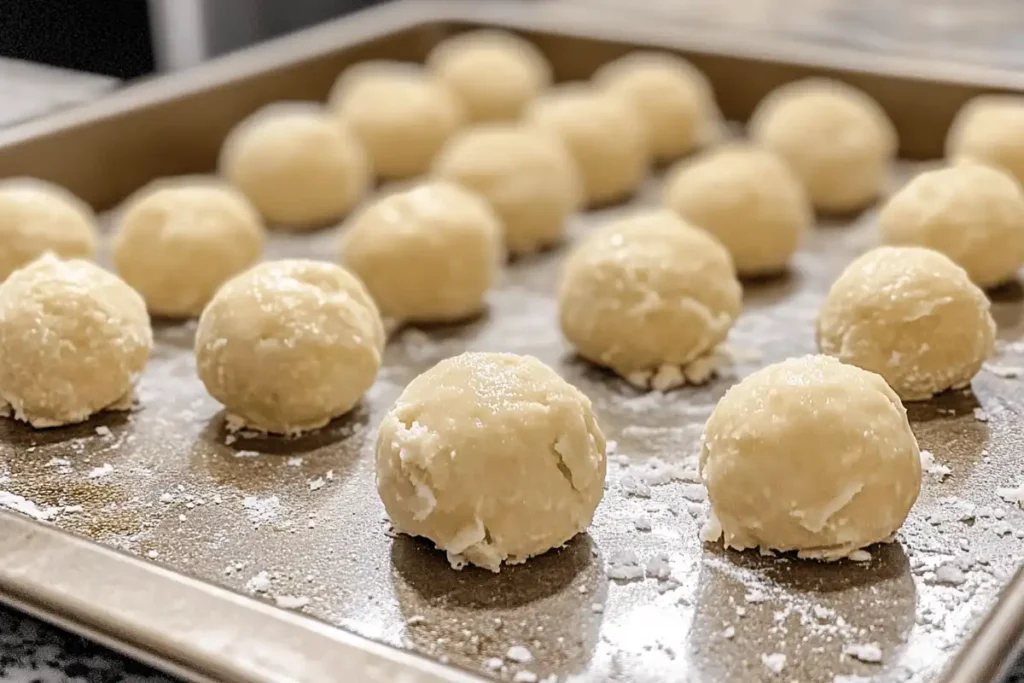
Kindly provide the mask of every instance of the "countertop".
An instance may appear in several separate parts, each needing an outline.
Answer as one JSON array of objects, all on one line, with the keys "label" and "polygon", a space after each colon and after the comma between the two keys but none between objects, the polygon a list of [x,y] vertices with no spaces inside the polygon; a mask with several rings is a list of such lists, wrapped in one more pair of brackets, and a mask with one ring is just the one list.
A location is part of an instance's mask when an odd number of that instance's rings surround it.
[{"label": "countertop", "polygon": [[[913,0],[894,6],[886,0],[866,0],[856,3],[834,0],[759,0],[724,2],[717,0],[648,0],[630,10],[655,12],[677,21],[713,23],[740,31],[777,32],[814,42],[839,40],[871,50],[918,53],[942,53],[943,58],[1015,66],[1024,65],[1024,45],[1016,28],[1024,22],[1024,7],[1005,0],[982,0],[969,6],[961,2]],[[164,683],[169,678],[95,644],[0,606],[0,683],[99,683],[121,681],[136,683]],[[50,110],[95,97],[115,84],[110,79],[0,59],[0,101],[5,103],[0,115],[0,126],[43,114]],[[1020,662],[1006,683],[1024,683],[1024,661]],[[620,4],[621,0],[573,0],[606,7]]]}]

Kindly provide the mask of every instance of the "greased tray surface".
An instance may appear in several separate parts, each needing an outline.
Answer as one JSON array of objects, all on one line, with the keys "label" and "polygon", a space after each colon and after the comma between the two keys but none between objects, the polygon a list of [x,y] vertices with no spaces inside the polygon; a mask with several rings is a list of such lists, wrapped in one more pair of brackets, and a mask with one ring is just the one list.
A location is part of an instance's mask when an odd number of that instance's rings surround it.
[{"label": "greased tray surface", "polygon": [[[381,375],[358,409],[320,432],[297,439],[229,437],[223,430],[220,410],[194,374],[193,324],[155,323],[157,346],[138,389],[139,408],[131,413],[103,415],[82,426],[38,432],[4,419],[0,425],[0,503],[180,571],[305,612],[384,643],[407,647],[474,671],[510,679],[519,672],[597,680],[675,681],[772,680],[931,680],[962,643],[975,617],[987,608],[1024,553],[1024,513],[1000,499],[995,489],[1024,481],[1020,419],[1024,357],[1021,288],[1015,285],[993,293],[1000,340],[996,355],[967,392],[955,392],[909,409],[917,439],[950,474],[931,466],[919,501],[895,544],[872,548],[872,562],[823,564],[729,552],[698,542],[703,504],[702,488],[690,479],[703,422],[719,397],[738,378],[768,363],[814,350],[813,319],[829,285],[847,263],[876,242],[872,211],[852,221],[820,223],[807,237],[789,276],[746,284],[743,313],[729,339],[733,364],[708,386],[646,395],[574,358],[558,332],[554,293],[561,261],[571,245],[511,263],[486,315],[466,324],[400,332],[390,341]],[[564,548],[494,575],[471,568],[456,573],[429,543],[392,535],[374,489],[372,463],[376,424],[409,380],[438,361],[466,350],[498,350],[537,355],[591,397],[606,435],[614,442],[606,493],[590,531]],[[336,230],[305,235],[274,234],[266,257],[334,258]],[[596,225],[657,200],[656,177],[632,204],[574,218],[569,243],[580,240]],[[528,648],[533,661],[487,666],[516,644]]]}]

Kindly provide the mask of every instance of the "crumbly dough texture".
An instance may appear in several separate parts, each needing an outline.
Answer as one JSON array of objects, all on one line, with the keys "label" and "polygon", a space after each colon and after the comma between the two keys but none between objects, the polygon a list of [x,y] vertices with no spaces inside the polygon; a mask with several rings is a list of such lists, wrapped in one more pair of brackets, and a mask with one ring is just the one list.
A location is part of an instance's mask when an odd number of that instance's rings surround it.
[{"label": "crumbly dough texture", "polygon": [[589,86],[577,84],[558,87],[550,90],[533,102],[526,112],[528,121],[547,129],[561,138],[576,162],[581,175],[586,204],[590,206],[604,205],[624,200],[634,193],[647,175],[650,159],[644,124],[634,106],[622,98]]},{"label": "crumbly dough texture", "polygon": [[485,306],[485,296],[499,275],[505,258],[500,221],[488,204],[474,193],[448,182],[434,181],[386,196],[367,206],[346,225],[340,241],[341,261],[364,282],[384,317],[404,322],[444,322],[461,320],[481,312]]},{"label": "crumbly dough texture", "polygon": [[813,223],[813,210],[800,181],[777,155],[765,149],[746,144],[729,144],[682,162],[670,173],[663,190],[663,203],[690,223],[708,231],[721,241],[729,251],[740,276],[756,276],[782,272],[798,246],[801,236]]},{"label": "crumbly dough texture", "polygon": [[994,287],[1013,278],[1024,261],[1024,195],[1019,184],[1006,173],[984,165],[971,162],[963,162],[952,166],[918,175],[890,199],[880,212],[879,223],[882,241],[890,245],[924,246],[943,253],[966,270],[971,279],[982,288]]},{"label": "crumbly dough texture", "polygon": [[223,182],[201,178],[181,178],[155,182],[136,193],[129,201],[119,220],[113,242],[113,259],[118,274],[142,295],[151,314],[174,317],[197,317],[221,284],[259,261],[265,241],[264,230],[259,214],[241,192]]},{"label": "crumbly dough texture", "polygon": [[550,85],[552,78],[551,66],[543,55],[531,43],[508,32],[491,30],[479,30],[462,34],[441,42],[431,52],[427,60],[427,68],[457,96],[463,106],[469,120],[473,122],[512,121],[520,117],[528,104]]},{"label": "crumbly dough texture", "polygon": [[340,266],[318,261],[286,260],[262,263],[228,281],[216,294],[199,319],[195,345],[199,377],[213,397],[226,406],[230,426],[242,426],[263,432],[294,434],[318,428],[351,410],[374,381],[380,365],[385,337],[380,315],[361,281]]},{"label": "crumbly dough texture", "polygon": [[993,349],[996,326],[989,311],[990,303],[983,291],[971,282],[966,272],[945,256],[933,250],[914,247],[879,247],[852,262],[831,288],[817,320],[817,339],[820,352],[881,375],[902,400],[923,400],[943,391],[968,385]]},{"label": "crumbly dough texture", "polygon": [[778,153],[792,168],[804,185],[815,208],[824,212],[843,213],[862,209],[876,199],[884,188],[898,142],[895,127],[879,104],[865,93],[849,85],[829,79],[811,78],[787,84],[773,91],[757,106],[749,125],[750,136],[756,142]]},{"label": "crumbly dough texture", "polygon": [[535,252],[558,243],[563,238],[568,217],[582,205],[582,183],[575,161],[559,137],[538,127],[515,123],[482,125],[470,129],[455,136],[435,160],[432,170],[436,176],[456,182],[481,194],[495,210],[502,221],[506,246],[512,254],[521,254]]},{"label": "crumbly dough texture", "polygon": [[705,427],[699,468],[709,494],[712,516],[702,535],[707,542],[723,538],[727,548],[799,552],[800,556],[830,560],[839,559],[864,546],[889,540],[902,524],[918,496],[922,479],[919,449],[901,401],[880,376],[826,356],[804,356],[762,368],[731,388],[715,407]]},{"label": "crumbly dough texture", "polygon": [[652,51],[636,51],[603,66],[594,74],[594,81],[597,85],[625,98],[637,109],[643,122],[651,154],[657,161],[670,161],[690,152],[713,139],[721,122],[710,83],[704,75],[689,62],[681,57],[668,53]]},{"label": "crumbly dough texture", "polygon": [[1018,183],[1024,184],[1024,96],[1000,94],[978,95],[965,104],[958,113],[947,135],[946,146],[947,157],[952,161],[969,160],[998,167],[1014,176]]},{"label": "crumbly dough texture", "polygon": [[376,454],[377,489],[394,526],[399,532],[431,539],[458,569],[466,562],[497,572],[503,563],[518,563],[558,547],[587,528],[602,497],[606,470],[605,439],[595,419],[589,399],[533,357],[496,353],[467,353],[443,361],[410,382],[380,425]]},{"label": "crumbly dough texture", "polygon": [[283,102],[266,106],[238,124],[226,138],[221,151],[219,165],[220,173],[245,194],[268,223],[275,227],[294,229],[307,229],[321,227],[342,218],[360,201],[370,182],[370,167],[363,147],[347,126],[339,122],[326,109],[313,103]]},{"label": "crumbly dough texture", "polygon": [[672,377],[701,381],[710,375],[705,370],[687,372],[687,367],[702,360],[724,339],[741,309],[742,291],[726,248],[705,232],[691,226],[667,210],[643,212],[604,226],[593,233],[567,258],[559,291],[560,328],[579,354],[590,361],[610,368],[634,384],[648,384],[661,374],[665,381],[654,388],[670,388]]},{"label": "crumbly dough texture", "polygon": [[128,409],[134,385],[143,370],[152,347],[152,333],[145,305],[138,293],[114,275],[85,260],[62,260],[47,254],[11,275],[0,287],[0,403],[9,403],[16,418],[39,428],[78,423],[105,409]]},{"label": "crumbly dough texture", "polygon": [[32,262],[48,251],[66,259],[77,258],[91,260],[95,258],[97,239],[96,221],[92,208],[63,188],[41,180],[30,178],[9,178],[0,181],[0,283],[14,271]]},{"label": "crumbly dough texture", "polygon": [[432,160],[446,142],[465,123],[465,111],[450,90],[432,78],[418,65],[384,61],[369,61],[350,67],[338,78],[330,94],[329,102],[336,115],[352,129],[367,151],[377,177],[390,180],[408,178],[426,173]]}]

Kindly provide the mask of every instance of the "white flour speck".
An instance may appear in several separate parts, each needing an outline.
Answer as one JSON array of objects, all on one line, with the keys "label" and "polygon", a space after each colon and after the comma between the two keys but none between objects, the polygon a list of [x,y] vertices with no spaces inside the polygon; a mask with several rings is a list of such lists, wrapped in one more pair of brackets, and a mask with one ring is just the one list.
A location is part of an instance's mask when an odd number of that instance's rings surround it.
[{"label": "white flour speck", "polygon": [[104,477],[113,472],[113,467],[108,463],[104,463],[102,466],[94,468],[88,472],[87,477],[90,479],[95,479]]},{"label": "white flour speck", "polygon": [[780,674],[786,666],[786,655],[781,653],[773,653],[771,654],[762,654],[760,658],[763,665],[768,669],[775,674]]},{"label": "white flour speck", "polygon": [[271,579],[267,571],[260,571],[247,582],[245,586],[246,590],[253,593],[264,593],[269,590],[271,583]]}]

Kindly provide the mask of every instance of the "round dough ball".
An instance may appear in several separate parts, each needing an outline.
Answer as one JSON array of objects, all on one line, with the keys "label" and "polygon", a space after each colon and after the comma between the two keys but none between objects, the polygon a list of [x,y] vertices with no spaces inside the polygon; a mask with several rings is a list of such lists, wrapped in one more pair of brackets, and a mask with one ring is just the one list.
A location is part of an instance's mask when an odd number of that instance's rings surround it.
[{"label": "round dough ball", "polygon": [[723,147],[683,162],[670,174],[663,191],[663,203],[692,224],[708,231],[720,240],[729,251],[740,275],[753,276],[776,273],[785,269],[790,258],[797,248],[802,234],[813,223],[813,212],[802,185],[786,164],[774,153],[751,145],[737,144]]},{"label": "round dough ball", "polygon": [[708,492],[712,515],[701,536],[708,542],[723,536],[725,545],[739,550],[750,548],[779,551],[799,551],[800,556],[834,561],[873,543],[888,541],[902,524],[918,496],[921,484],[921,465],[918,445],[900,400],[880,376],[825,356],[804,356],[762,368],[731,388],[715,407],[705,426],[699,467]]},{"label": "round dough ball", "polygon": [[578,170],[572,157],[559,138],[540,128],[518,124],[493,124],[479,126],[459,134],[448,143],[433,165],[435,175],[456,182],[477,192],[489,202],[502,221],[506,246],[512,254],[536,252],[559,242],[565,233],[567,217],[582,204],[582,188]]},{"label": "round dough ball", "polygon": [[953,160],[970,160],[998,167],[1014,176],[1018,183],[1024,184],[1024,97],[1017,95],[982,95],[974,98],[964,105],[956,116],[947,136],[946,147],[947,157]]},{"label": "round dough ball", "polygon": [[144,188],[131,198],[119,221],[113,241],[113,260],[118,274],[144,297],[150,314],[177,317],[197,317],[221,284],[257,262],[263,252],[264,230],[259,215],[243,194],[226,184],[213,180],[194,178],[182,178],[169,181],[158,181]]},{"label": "round dough ball", "polygon": [[588,398],[535,358],[501,353],[467,353],[443,361],[410,382],[380,425],[376,454],[376,479],[379,495],[396,530],[410,535],[426,537],[447,553],[452,566],[460,569],[466,562],[498,572],[502,563],[516,564],[560,546],[586,530],[601,499],[606,472],[605,439],[597,423]]},{"label": "round dough ball", "polygon": [[965,162],[954,166],[919,174],[889,200],[880,213],[879,222],[882,241],[890,245],[924,246],[943,253],[966,270],[972,281],[982,288],[992,287],[1012,279],[1024,261],[1024,194],[1014,179],[1001,171],[979,164]]},{"label": "round dough ball", "polygon": [[559,292],[560,328],[582,357],[610,368],[635,385],[664,389],[688,381],[696,384],[708,378],[700,362],[724,339],[740,311],[742,294],[730,257],[722,245],[705,232],[692,227],[668,211],[643,212],[599,228],[567,258]]},{"label": "round dough ball", "polygon": [[350,130],[319,106],[302,103],[277,103],[265,107],[238,124],[227,137],[222,148],[219,163],[220,173],[245,194],[267,222],[277,227],[300,229],[321,227],[344,216],[360,201],[370,182],[370,171],[365,152]]},{"label": "round dough ball", "polygon": [[346,228],[340,241],[341,261],[362,279],[384,317],[399,321],[422,322],[448,322],[467,318],[483,310],[487,292],[497,278],[504,260],[501,223],[484,200],[463,188],[447,182],[430,182],[377,199],[354,218]]},{"label": "round dough ball", "polygon": [[867,94],[851,86],[833,80],[813,78],[788,84],[773,91],[757,106],[749,125],[750,136],[757,142],[779,154],[793,169],[804,185],[815,208],[825,212],[842,213],[864,208],[878,197],[886,183],[890,165],[897,150],[898,139],[894,126],[882,108]]},{"label": "round dough ball", "polygon": [[0,277],[0,282],[4,281],[12,272],[32,262],[48,251],[64,258],[79,258],[91,260],[95,258],[97,235],[95,216],[89,206],[63,188],[44,181],[30,178],[11,178],[0,181]]},{"label": "round dough ball", "polygon": [[633,106],[621,98],[599,90],[578,84],[552,89],[533,102],[527,112],[528,119],[560,137],[575,160],[581,174],[585,201],[590,206],[609,204],[626,199],[636,191],[646,176],[650,162],[643,122]]},{"label": "round dough ball", "polygon": [[720,122],[711,86],[706,77],[688,61],[671,53],[640,51],[631,53],[600,68],[593,78],[597,85],[626,98],[640,113],[653,157],[660,161],[672,160],[690,152],[705,142]]},{"label": "round dough ball", "polygon": [[529,103],[550,85],[552,79],[551,66],[543,55],[529,42],[510,33],[492,30],[477,30],[447,39],[432,50],[427,60],[427,68],[459,98],[469,119],[474,122],[515,120],[520,117]]},{"label": "round dough ball", "polygon": [[385,339],[379,312],[361,282],[346,270],[330,263],[304,260],[285,260],[262,263],[231,279],[219,289],[199,319],[195,345],[199,377],[211,395],[227,408],[229,428],[246,427],[265,432],[294,434],[318,428],[351,410],[372,384],[379,368]]},{"label": "round dough ball", "polygon": [[990,303],[982,291],[970,281],[965,271],[943,255],[933,250],[915,247],[879,247],[856,259],[832,286],[817,320],[817,339],[819,350],[844,362],[880,374],[903,400],[923,400],[948,389],[966,387],[993,349],[996,326],[989,312]]},{"label": "round dough ball", "polygon": [[12,274],[0,287],[0,401],[10,405],[16,418],[39,428],[82,422],[103,409],[128,409],[131,401],[133,387],[145,365],[152,347],[152,333],[144,301],[134,290],[116,276],[85,260],[61,260],[48,254]]},{"label": "round dough ball", "polygon": [[418,65],[389,62],[366,62],[349,68],[338,79],[330,95],[330,104],[338,116],[347,123],[366,148],[376,174],[383,179],[401,179],[423,174],[427,171],[432,160],[448,139],[463,125],[465,116],[461,106],[448,89],[428,76]]}]

